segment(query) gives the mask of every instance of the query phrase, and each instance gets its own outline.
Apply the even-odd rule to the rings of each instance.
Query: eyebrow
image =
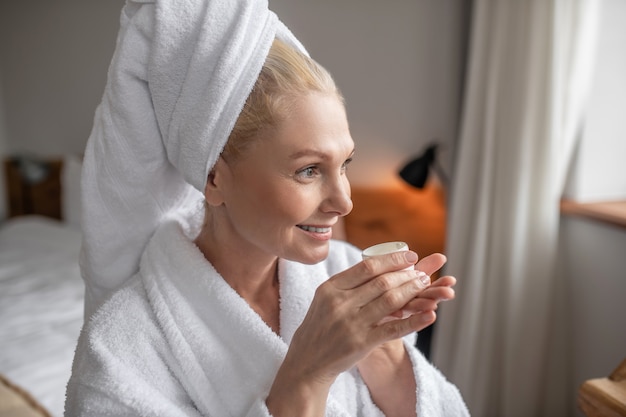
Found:
[[[321,159],[328,159],[328,154],[324,153],[324,152],[313,149],[307,149],[295,152],[288,157],[291,159],[298,159],[304,157],[315,156],[320,158]],[[351,152],[349,157],[353,156],[355,152],[355,148]]]

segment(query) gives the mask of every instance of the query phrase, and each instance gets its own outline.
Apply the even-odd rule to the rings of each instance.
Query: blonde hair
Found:
[[[249,147],[252,140],[266,131],[277,127],[280,122],[289,116],[290,110],[298,97],[314,92],[332,95],[333,94],[343,102],[343,98],[329,72],[312,59],[279,39],[275,39],[272,45],[260,74],[240,114],[232,131],[222,154],[226,160],[237,158],[243,151]]]

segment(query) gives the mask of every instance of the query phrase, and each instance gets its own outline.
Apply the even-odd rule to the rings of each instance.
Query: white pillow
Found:
[[[81,205],[81,182],[82,160],[78,155],[65,155],[61,173],[61,201],[62,216],[65,223],[74,228],[80,229]]]

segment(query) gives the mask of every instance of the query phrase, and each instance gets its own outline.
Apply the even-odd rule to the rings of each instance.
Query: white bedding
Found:
[[[55,417],[63,415],[66,384],[69,378],[75,346],[83,320],[83,308],[84,286],[80,276],[78,261],[81,235],[79,230],[68,226],[61,222],[41,217],[30,216],[8,220],[0,226],[0,374],[28,392]]]

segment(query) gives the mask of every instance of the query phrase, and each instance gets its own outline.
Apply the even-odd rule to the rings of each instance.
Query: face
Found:
[[[292,113],[278,128],[256,141],[252,147],[234,161],[220,160],[215,168],[214,182],[219,189],[222,203],[218,206],[229,243],[255,254],[261,253],[309,264],[320,262],[328,255],[329,240],[332,235],[331,226],[351,211],[350,187],[346,174],[346,168],[351,160],[354,149],[354,143],[350,135],[344,106],[335,96],[311,94],[299,99]]]

